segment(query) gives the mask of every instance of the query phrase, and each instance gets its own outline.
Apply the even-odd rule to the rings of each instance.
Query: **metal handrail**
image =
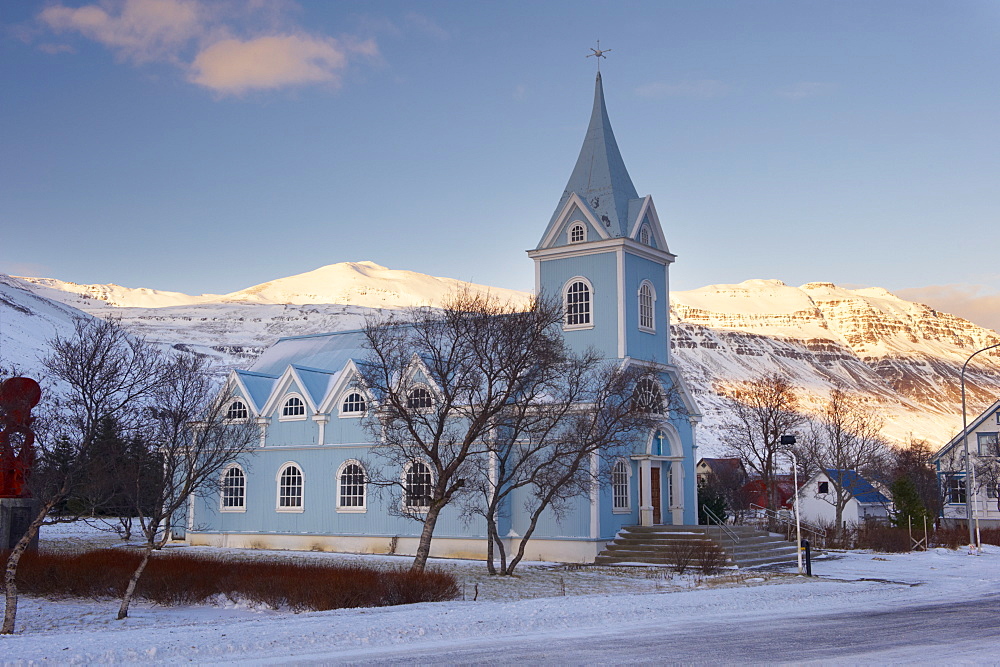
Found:
[[[739,538],[737,534],[723,524],[725,523],[706,505],[702,505],[702,509],[705,514],[707,519],[709,519],[709,526],[713,523],[728,535],[733,542],[739,542]]]
[[[773,520],[777,523],[784,523],[790,531],[794,526],[794,521],[767,508],[751,503],[750,508],[751,510],[764,513],[766,517]],[[800,527],[802,531],[810,533],[816,536],[821,543],[825,545],[826,530],[820,527],[800,520]]]

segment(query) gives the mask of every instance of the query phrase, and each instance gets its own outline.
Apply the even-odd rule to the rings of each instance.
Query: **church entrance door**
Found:
[[[662,523],[661,507],[660,474],[660,467],[652,467],[651,472],[650,486],[651,494],[651,502],[653,509],[653,524],[658,525]]]

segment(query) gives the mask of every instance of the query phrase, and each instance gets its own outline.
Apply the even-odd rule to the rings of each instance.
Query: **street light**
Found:
[[[983,348],[970,355],[963,365],[960,374],[961,396],[963,424],[963,432],[966,486],[966,511],[970,545],[977,544],[977,553],[979,549],[979,543],[978,516],[975,535],[973,531],[973,515],[972,494],[975,489],[975,481],[974,470],[971,464],[969,448],[969,435],[967,429],[966,396],[965,385],[965,372],[968,365],[974,357],[982,352],[995,348],[1000,347],[1000,342]]]
[[[794,501],[794,507],[796,523],[797,555],[798,573],[800,576],[803,572],[802,551],[802,544],[800,523],[799,502],[799,489],[797,481],[797,460],[793,451],[789,450],[793,465],[793,479]],[[790,446],[794,446],[796,442],[796,435],[788,435],[780,437],[780,444]]]

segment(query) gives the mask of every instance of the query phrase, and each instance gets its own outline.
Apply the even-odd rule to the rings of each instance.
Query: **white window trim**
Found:
[[[586,242],[588,239],[588,232],[586,224],[579,220],[575,220],[567,227],[567,244],[577,244]],[[582,239],[574,241],[572,238],[573,236],[573,231],[578,228],[582,229]]]
[[[562,323],[562,330],[567,331],[593,329],[595,320],[595,291],[593,285],[590,280],[582,276],[575,276],[564,283],[561,294],[563,310]],[[568,302],[567,304],[568,291],[573,284],[579,282],[583,282],[589,290],[589,322],[584,324],[567,324],[566,319]]]
[[[223,421],[226,423],[235,423],[242,420],[244,418],[229,418],[228,414],[233,405],[238,402],[243,404],[247,412],[247,417],[244,419],[251,419],[254,415],[250,408],[249,402],[243,398],[238,396],[231,399],[226,406],[224,414],[226,415]]]
[[[412,410],[419,414],[424,414],[433,413],[436,407],[437,401],[437,395],[430,385],[422,382],[418,382],[411,385],[407,388],[405,397],[407,410]],[[422,408],[410,407],[410,394],[419,388],[425,390],[430,398],[431,406]]]
[[[430,485],[432,488],[435,483],[434,469],[427,460],[420,458],[416,458],[407,463],[402,470],[401,480],[403,493],[400,499],[400,504],[403,511],[413,514],[426,514],[429,510],[429,506],[410,506],[406,504],[407,490],[406,492],[407,475],[412,466],[418,462],[422,463],[427,469],[430,475]]]
[[[651,281],[647,280],[643,280],[637,292],[638,329],[643,332],[652,334],[656,334],[656,311],[657,293]],[[642,325],[642,287],[648,286],[651,296],[651,311],[652,327],[647,327]]]
[[[353,513],[357,514],[366,513],[368,508],[367,495],[369,485],[367,471],[360,461],[356,459],[347,459],[339,467],[336,474],[336,509],[337,513]],[[359,507],[357,506],[341,506],[341,476],[344,470],[349,465],[356,465],[360,467],[364,476],[364,490],[362,498],[363,505]]]
[[[305,421],[308,417],[308,404],[303,396],[296,392],[290,392],[284,396],[278,409],[278,422],[301,421]],[[300,415],[284,416],[284,409],[289,400],[293,398],[297,398],[302,402],[304,413]]]
[[[220,479],[220,489],[219,498],[220,512],[225,513],[245,513],[247,502],[247,483],[248,479],[245,470],[236,462],[225,467],[222,472]],[[225,506],[224,501],[225,480],[230,470],[236,468],[243,474],[243,504],[240,506]]]
[[[648,224],[643,224],[640,228],[638,236],[639,238],[639,242],[644,245],[652,247],[652,233]],[[646,238],[643,240],[644,233]]]
[[[305,494],[306,478],[303,467],[295,461],[286,461],[278,467],[278,471],[275,478],[276,489],[275,504],[276,511],[280,513],[303,513],[305,505]],[[301,504],[297,507],[283,507],[280,505],[281,495],[281,476],[285,469],[290,466],[294,466],[298,469],[302,479],[301,496]]]
[[[612,514],[631,514],[633,510],[631,501],[632,499],[632,484],[631,480],[633,472],[630,462],[624,458],[617,458],[613,466],[617,467],[618,463],[623,463],[626,471],[626,477],[625,481],[626,491],[625,495],[626,499],[626,506],[621,508],[616,508],[614,505],[615,494],[614,493],[614,467],[612,470]]]
[[[357,418],[362,417],[366,414],[370,400],[362,390],[354,388],[356,389],[349,389],[340,396],[338,404],[338,416],[341,418]],[[359,394],[363,399],[367,408],[364,410],[353,412],[345,412],[343,409],[344,404],[349,396],[353,394]]]
[[[656,411],[645,412],[642,414],[653,415],[666,415],[670,412],[668,408],[664,403],[667,395],[659,379],[653,375],[647,375],[640,377],[636,384],[634,391],[637,391],[639,384],[648,381],[653,383],[660,401],[660,411],[656,412]]]

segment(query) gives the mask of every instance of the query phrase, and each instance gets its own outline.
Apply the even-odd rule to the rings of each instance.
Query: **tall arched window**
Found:
[[[305,417],[305,405],[301,398],[297,396],[290,396],[283,404],[281,416],[283,418],[290,418]]]
[[[628,510],[630,506],[629,472],[630,474],[629,464],[623,459],[618,459],[615,463],[612,472],[612,482],[613,510]]]
[[[358,461],[350,460],[343,463],[338,472],[337,484],[338,490],[337,499],[337,509],[347,511],[364,511],[366,507],[366,478],[364,469]]]
[[[220,499],[221,511],[225,512],[240,511],[245,511],[246,478],[244,473],[238,465],[235,464],[225,469],[222,477]]]
[[[652,286],[648,281],[644,281],[641,285],[638,294],[638,304],[639,328],[650,332],[655,331],[654,309],[655,295]]]
[[[569,238],[570,243],[580,243],[586,241],[586,228],[583,223],[577,222],[570,227]]]
[[[640,231],[640,243],[646,245],[650,245],[650,231],[647,225],[643,225]]]
[[[277,506],[278,511],[302,511],[303,507],[304,476],[296,463],[287,463],[281,469],[278,477]]]
[[[633,399],[638,409],[643,412],[655,414],[660,414],[664,413],[662,393],[658,384],[652,378],[642,378],[637,384],[633,395]]]
[[[415,460],[406,467],[404,483],[404,505],[407,509],[416,510],[429,508],[432,494],[432,477],[430,469],[423,461]]]
[[[591,315],[591,289],[589,284],[580,278],[571,281],[565,292],[564,308],[565,312],[565,327],[577,327],[590,326],[592,322]]]
[[[226,414],[226,419],[233,420],[247,419],[249,416],[249,412],[246,404],[242,401],[237,399],[232,402],[228,407]]]
[[[432,395],[426,387],[418,386],[410,390],[407,396],[407,407],[411,409],[420,410],[429,409],[433,407],[433,402]]]

